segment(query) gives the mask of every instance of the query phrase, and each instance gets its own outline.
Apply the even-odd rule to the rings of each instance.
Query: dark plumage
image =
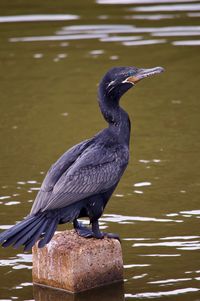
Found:
[[[162,72],[163,68],[159,67],[148,69],[140,69],[133,67],[118,67],[112,69],[106,73],[99,86],[99,103],[101,111],[105,119],[108,123],[108,127],[100,132],[92,138],[84,141],[74,146],[61,156],[52,166],[48,172],[43,182],[29,215],[22,221],[0,235],[0,242],[5,247],[12,245],[16,248],[23,244],[25,250],[29,250],[39,238],[40,240],[38,246],[42,247],[50,241],[59,223],[73,222],[75,228],[78,234],[84,237],[92,237],[101,238],[105,236],[119,238],[116,234],[101,233],[99,229],[98,220],[102,214],[107,203],[118,183],[128,163],[129,157],[130,123],[128,115],[119,105],[119,101],[121,96],[141,79],[154,74]],[[80,217],[88,217],[92,225],[91,229],[82,226],[77,220]]]

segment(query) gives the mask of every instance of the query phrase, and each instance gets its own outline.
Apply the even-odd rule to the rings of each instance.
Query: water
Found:
[[[166,68],[166,73],[143,81],[123,97],[122,105],[129,113],[132,123],[131,158],[129,166],[101,220],[101,228],[121,234],[123,252],[125,276],[124,288],[114,287],[83,294],[76,300],[147,300],[189,300],[194,301],[200,299],[200,276],[199,257],[200,241],[199,226],[200,212],[199,207],[200,173],[199,152],[200,148],[199,133],[200,129],[199,114],[200,106],[198,96],[199,75],[198,64],[199,60],[200,8],[200,1],[179,0],[154,1],[118,0],[76,1],[62,1],[58,4],[50,0],[44,1],[29,1],[29,5],[23,0],[12,3],[2,0],[0,4],[0,81],[1,101],[0,137],[1,141],[0,206],[0,229],[5,230],[28,213],[45,173],[51,164],[70,146],[94,134],[106,125],[96,103],[97,84],[104,73],[112,66],[135,65],[141,67],[152,67],[161,65]],[[69,296],[60,295],[50,291],[38,292],[34,287],[34,296],[31,278],[31,253],[24,254],[22,250],[4,249],[0,248],[0,269],[1,281],[0,300],[38,300],[38,294],[42,294],[44,300],[71,300]]]

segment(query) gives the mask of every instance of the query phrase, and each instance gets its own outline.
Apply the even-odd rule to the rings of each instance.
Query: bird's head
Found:
[[[99,90],[100,97],[102,96],[107,98],[120,100],[118,99],[127,91],[137,83],[144,78],[160,73],[164,71],[164,68],[160,67],[151,68],[147,69],[134,67],[114,67],[107,72],[100,83]]]

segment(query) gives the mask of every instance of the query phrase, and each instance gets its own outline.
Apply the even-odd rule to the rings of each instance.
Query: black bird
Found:
[[[23,244],[25,251],[30,250],[39,238],[40,240],[37,246],[42,247],[50,241],[56,229],[58,224],[73,222],[74,228],[80,236],[87,237],[103,238],[104,236],[118,238],[118,235],[109,233],[100,233],[98,221],[102,214],[107,203],[118,183],[127,166],[129,159],[129,150],[130,130],[131,126],[128,114],[119,106],[119,101],[122,95],[142,79],[147,77],[164,71],[163,67],[159,67],[148,69],[144,69],[133,67],[115,67],[107,72],[100,83],[98,93],[99,103],[101,111],[105,119],[108,123],[108,127],[97,134],[92,138],[84,141],[72,147],[59,158],[51,167],[48,171],[36,198],[30,213],[25,219],[6,231],[0,234],[0,242],[4,248],[12,244],[16,248]],[[76,220],[81,217],[89,217],[92,229],[81,226],[83,225]]]

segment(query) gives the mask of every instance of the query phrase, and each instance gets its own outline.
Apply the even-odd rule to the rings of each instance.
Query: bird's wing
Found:
[[[41,209],[45,207],[48,200],[56,183],[67,169],[71,166],[85,149],[92,143],[92,139],[88,139],[74,146],[64,153],[51,167],[47,173],[40,190],[36,198],[32,208],[31,210],[31,214],[35,214],[36,213]]]
[[[51,167],[47,173],[45,178],[42,184],[41,189],[45,191],[49,191],[53,189],[54,186],[59,179],[62,175],[77,159],[84,150],[91,144],[92,140],[93,139],[88,139],[74,146],[64,153]]]
[[[93,147],[89,147],[75,162],[60,178],[55,185],[52,192],[51,197],[47,201],[46,206],[41,210],[43,211],[52,209],[61,208],[70,205],[87,197],[92,196],[96,194],[105,192],[110,188],[114,186],[118,182],[122,175],[128,162],[128,149],[118,147],[109,149],[102,148],[101,151],[97,148]]]

